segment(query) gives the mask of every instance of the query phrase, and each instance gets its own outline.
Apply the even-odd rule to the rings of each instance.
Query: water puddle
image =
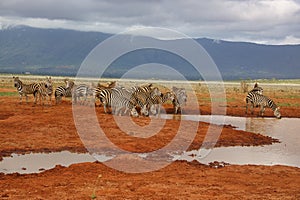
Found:
[[[195,160],[201,163],[207,164],[216,161],[234,164],[239,164],[276,165],[276,164],[300,167],[300,136],[299,132],[300,128],[300,118],[284,118],[280,119],[270,118],[251,118],[223,116],[202,116],[190,115],[178,117],[182,120],[202,121],[220,125],[224,124],[233,126],[237,129],[257,133],[275,138],[280,140],[280,143],[276,143],[272,145],[268,145],[255,147],[220,147],[209,150],[203,150],[186,152],[182,155],[172,155],[173,160],[182,160],[191,161]],[[53,168],[57,165],[68,166],[72,164],[86,162],[93,162],[97,160],[101,162],[105,162],[115,157],[112,155],[96,155],[73,153],[66,151],[61,152],[45,153],[34,153],[22,155],[12,154],[12,157],[4,157],[0,164],[0,172],[7,174],[16,172],[24,174],[27,173],[36,173]],[[138,155],[141,158],[146,158],[149,154],[146,153]],[[162,115],[162,117],[166,119],[175,117],[168,115]]]
[[[216,124],[229,124],[236,127],[236,129],[257,133],[275,138],[280,140],[280,143],[276,143],[271,145],[248,147],[221,147],[212,149],[207,156],[199,151],[186,152],[182,155],[173,157],[174,159],[191,161],[196,160],[202,163],[207,164],[216,161],[242,165],[245,164],[268,165],[278,165],[276,164],[300,167],[300,136],[299,132],[300,128],[300,118],[284,118],[280,119],[272,118],[252,118],[234,117],[226,116],[225,118],[222,116],[184,116],[183,118],[187,120],[201,121],[210,122]]]
[[[12,154],[11,157],[4,157],[0,164],[0,172],[7,174],[17,172],[21,174],[34,173],[43,171],[49,169],[53,168],[57,165],[68,166],[75,163],[90,162],[94,162],[96,159],[87,153],[84,154],[72,153],[68,151],[61,151],[63,152],[43,153],[33,153],[21,155],[16,154]],[[105,157],[101,158],[105,160]]]

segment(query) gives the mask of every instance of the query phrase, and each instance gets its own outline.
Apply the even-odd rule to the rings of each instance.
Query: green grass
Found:
[[[300,97],[300,95],[296,94],[291,94],[283,96],[290,99],[299,99]]]
[[[16,92],[0,92],[0,96],[16,96],[19,94]]]
[[[227,99],[223,98],[201,98],[199,99],[203,101],[214,102],[226,102],[224,101],[229,102],[233,102],[237,100],[234,98],[225,98]]]
[[[300,107],[300,103],[277,103],[277,106],[284,107]]]

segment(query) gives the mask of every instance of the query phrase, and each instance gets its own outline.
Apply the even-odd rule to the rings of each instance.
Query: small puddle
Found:
[[[21,155],[16,154],[12,154],[11,157],[3,157],[3,159],[0,163],[0,172],[7,174],[17,172],[21,174],[34,173],[40,172],[49,169],[53,168],[57,165],[68,166],[75,163],[92,162],[96,161],[94,157],[87,153],[84,154],[72,153],[68,151],[61,151],[63,152],[41,153],[33,153]],[[103,161],[106,157],[102,157]]]
[[[299,132],[300,128],[300,118],[285,118],[281,119],[269,118],[251,118],[223,116],[202,116],[191,115],[187,116],[182,116],[178,118],[184,120],[201,121],[220,125],[224,124],[233,126],[237,129],[257,133],[279,139],[281,143],[277,143],[270,145],[250,147],[223,147],[213,148],[212,150],[204,150],[186,152],[182,155],[172,155],[173,160],[182,160],[191,161],[195,160],[201,163],[206,164],[216,161],[234,164],[239,164],[276,165],[276,164],[300,167],[300,136]],[[10,157],[4,157],[0,164],[0,172],[7,174],[17,172],[22,174],[31,173],[36,173],[53,168],[57,165],[68,166],[72,164],[78,163],[99,161],[104,162],[114,158],[114,155],[91,155],[87,153],[73,153],[66,151],[61,152],[45,153],[33,153],[22,155],[14,154]],[[175,118],[170,115],[162,115],[163,119]],[[137,155],[142,158],[145,158],[149,155],[146,153]],[[209,153],[206,152],[204,157],[203,154],[204,151],[209,151]]]

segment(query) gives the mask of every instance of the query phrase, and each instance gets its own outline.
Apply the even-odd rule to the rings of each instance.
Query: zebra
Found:
[[[89,86],[84,84],[82,84],[76,85],[73,81],[67,80],[66,81],[66,89],[70,89],[71,90],[73,103],[76,104],[78,99],[79,101],[81,96],[82,97],[85,99],[80,103],[82,104],[86,101],[89,89]]]
[[[28,94],[33,94],[34,98],[34,104],[36,104],[37,98],[37,96],[36,96],[39,86],[39,84],[37,83],[25,84],[18,78],[20,77],[13,77],[14,81],[14,87],[16,87],[19,93],[20,99],[20,103],[22,103],[22,96],[24,95],[26,98],[26,103],[28,103]]]
[[[105,85],[103,85],[99,83],[98,82],[97,87],[90,87],[88,90],[87,95],[89,96],[93,96],[93,102],[96,107],[96,100],[99,99],[100,101],[100,107],[101,105],[100,94],[102,90],[107,89],[111,89],[115,87],[116,87],[116,81],[112,81],[114,82],[110,82]]]
[[[248,108],[248,104],[251,104],[251,114],[253,114],[253,110],[255,106],[260,106],[261,108],[259,113],[262,117],[264,114],[265,108],[266,106],[271,108],[273,110],[274,114],[275,117],[279,119],[281,118],[280,109],[280,107],[277,107],[273,100],[272,100],[266,96],[259,94],[255,92],[249,92],[246,98],[246,109],[245,113],[247,114]]]
[[[38,88],[38,92],[41,104],[45,104],[43,102],[46,96],[49,97],[49,102],[50,106],[52,104],[51,99],[51,98],[53,91],[52,82],[51,77],[46,77],[46,81],[44,82],[42,82],[38,83],[39,87]]]
[[[152,96],[149,100],[150,110],[152,114],[156,115],[156,114],[160,115],[161,107],[165,102],[169,101],[173,102],[175,95],[174,94],[170,92],[165,92],[167,93],[161,93],[161,95],[156,95]]]
[[[71,88],[68,88],[68,89],[64,86],[60,86],[56,88],[55,93],[56,104],[59,104],[60,103],[63,96],[66,97],[72,97],[72,95]]]
[[[119,93],[121,92],[119,91],[114,88],[111,89],[103,89],[100,93],[100,99],[104,107],[104,112],[107,113],[107,107],[110,106],[113,114],[118,115],[122,107],[123,108],[124,107],[130,110],[130,114],[135,117],[138,117],[138,112],[137,112],[135,104],[129,99]]]
[[[153,88],[144,87],[139,87],[132,95],[131,100],[132,102],[136,102],[138,106],[139,106],[141,110],[141,114],[148,116],[149,114],[149,110],[150,108],[152,113],[152,114],[156,114],[156,113],[153,108],[151,108],[151,105],[148,105],[151,103],[150,99],[156,95],[160,97],[161,93],[157,87]]]
[[[187,101],[187,97],[186,90],[183,88],[178,88],[174,86],[172,89],[172,90],[174,94],[174,98],[172,103],[173,103],[174,110],[174,114],[178,114],[179,108],[182,114],[183,106],[185,106]]]

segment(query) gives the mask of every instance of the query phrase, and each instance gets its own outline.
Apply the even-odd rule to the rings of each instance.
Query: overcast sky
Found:
[[[90,31],[98,31],[112,33],[118,33],[136,27],[160,27],[172,29],[183,33],[191,37],[204,37],[235,41],[248,41],[269,44],[300,44],[300,0],[188,0],[0,0],[0,26],[5,27],[8,25],[17,25],[21,24],[45,28],[63,28]]]

